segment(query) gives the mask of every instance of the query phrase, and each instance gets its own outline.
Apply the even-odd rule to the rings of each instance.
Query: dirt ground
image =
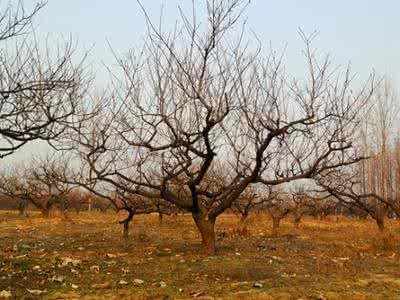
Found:
[[[378,232],[373,222],[333,218],[321,221],[307,218],[296,231],[289,219],[283,222],[278,238],[271,235],[271,222],[266,215],[254,216],[249,220],[246,231],[238,231],[238,217],[229,215],[222,216],[217,223],[218,243],[218,255],[211,257],[202,256],[198,234],[190,216],[166,217],[160,226],[156,215],[134,217],[128,242],[121,238],[121,227],[118,223],[124,215],[94,213],[70,214],[67,220],[58,215],[45,220],[32,212],[30,217],[19,217],[16,212],[0,212],[0,298],[11,295],[11,299],[280,299],[328,299],[400,299],[400,221],[388,221],[388,232],[383,235]]]

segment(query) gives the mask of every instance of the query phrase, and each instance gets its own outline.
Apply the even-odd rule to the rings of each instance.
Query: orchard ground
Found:
[[[271,220],[265,215],[254,215],[248,220],[247,231],[242,229],[237,216],[225,215],[217,220],[218,250],[217,256],[207,257],[201,253],[200,237],[190,216],[166,217],[160,226],[157,215],[136,216],[131,225],[131,232],[128,242],[122,238],[121,227],[118,223],[124,216],[113,213],[70,213],[66,220],[62,215],[44,219],[34,212],[29,212],[30,217],[19,217],[17,212],[0,212],[0,291],[11,292],[11,299],[283,299],[400,299],[400,221],[387,221],[387,233],[380,235],[373,221],[331,217],[324,220],[305,219],[299,229],[294,229],[290,219],[283,221],[278,237],[271,236]]]

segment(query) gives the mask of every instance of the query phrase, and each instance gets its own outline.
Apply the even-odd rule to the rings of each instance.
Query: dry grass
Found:
[[[372,221],[358,221],[346,219],[319,221],[307,218],[297,231],[289,221],[283,222],[279,237],[271,237],[271,221],[263,215],[250,218],[245,229],[238,227],[238,218],[228,215],[221,217],[218,223],[218,255],[214,257],[205,257],[201,254],[198,234],[189,216],[181,216],[177,219],[167,218],[160,228],[157,216],[137,216],[133,221],[130,240],[126,243],[121,237],[121,226],[116,222],[123,217],[112,214],[93,214],[70,215],[70,220],[54,217],[46,220],[36,216],[21,218],[14,212],[0,213],[0,290],[10,290],[16,299],[193,299],[245,299],[400,299],[400,248],[399,244],[400,224],[394,220],[388,224],[388,233],[381,236]],[[76,265],[61,266],[66,257],[81,261]],[[26,289],[47,291],[40,296],[31,295]],[[258,289],[252,287],[256,281],[264,286]],[[133,279],[142,279],[144,284],[134,284]]]

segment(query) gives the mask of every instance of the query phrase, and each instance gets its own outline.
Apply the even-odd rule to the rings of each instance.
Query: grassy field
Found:
[[[310,219],[305,220],[299,229],[295,230],[289,220],[283,223],[279,237],[272,237],[270,231],[271,223],[267,216],[260,215],[252,218],[248,225],[248,232],[238,234],[238,219],[234,216],[222,216],[217,224],[218,240],[218,254],[213,257],[202,256],[197,230],[189,216],[180,216],[176,219],[166,218],[161,227],[156,216],[137,216],[131,226],[131,235],[128,243],[121,238],[121,226],[116,222],[124,216],[97,213],[76,215],[71,213],[69,221],[57,216],[46,220],[36,215],[26,218],[18,217],[16,212],[1,212],[0,217],[0,292],[9,291],[12,295],[11,299],[301,299],[400,299],[400,222],[394,221],[388,222],[388,232],[384,235],[379,234],[373,222],[344,219],[329,219],[322,221]]]

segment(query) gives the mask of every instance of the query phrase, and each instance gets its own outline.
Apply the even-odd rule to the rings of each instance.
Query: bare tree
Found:
[[[168,34],[147,17],[149,34],[144,46],[138,52],[132,51],[124,58],[118,58],[121,72],[112,72],[114,89],[109,96],[109,104],[96,119],[95,131],[93,122],[82,122],[76,130],[77,149],[80,158],[85,162],[86,176],[97,182],[154,200],[162,199],[190,212],[200,232],[206,254],[215,254],[215,223],[218,216],[228,209],[249,186],[256,183],[272,186],[304,178],[312,178],[324,171],[355,163],[361,159],[353,149],[353,135],[359,122],[358,113],[369,99],[373,88],[372,79],[357,93],[352,90],[350,70],[346,70],[343,78],[332,65],[329,56],[321,60],[311,46],[312,37],[301,34],[305,44],[306,65],[309,71],[306,79],[291,78],[285,71],[281,57],[272,52],[265,56],[261,46],[246,40],[247,32],[239,22],[249,1],[239,0],[216,1],[208,0],[206,4],[206,18],[200,21],[198,12],[193,7],[193,16],[187,16],[181,11],[181,26]],[[222,164],[225,171],[222,182],[218,172]]]
[[[23,168],[15,169],[12,171],[12,175],[2,174],[0,181],[0,191],[2,194],[23,202],[28,202],[32,204],[42,212],[43,217],[49,217],[50,210],[56,205],[58,205],[62,212],[66,212],[68,205],[68,196],[74,186],[60,182],[58,173],[60,173],[65,166],[59,164],[59,160],[48,157],[47,159],[33,161],[31,164]]]
[[[384,221],[390,210],[399,216],[399,209],[398,200],[396,196],[396,146],[395,142],[393,128],[395,128],[399,108],[396,96],[388,81],[386,79],[375,94],[372,102],[366,111],[364,121],[361,128],[361,149],[364,157],[368,157],[368,160],[364,160],[351,168],[346,168],[339,171],[331,172],[327,172],[319,181],[320,186],[326,191],[330,193],[338,199],[344,205],[351,209],[352,206],[372,217],[375,220],[380,231],[385,231]]]
[[[264,198],[260,197],[251,186],[244,191],[232,205],[232,209],[235,213],[239,213],[240,215],[240,223],[243,224],[245,223],[248,217],[250,212],[258,207],[264,203]]]
[[[303,186],[296,186],[294,191],[290,196],[290,211],[293,216],[293,220],[295,228],[299,228],[302,219],[305,215],[310,213],[312,208],[313,208],[313,202],[314,202],[312,198],[308,196]]]
[[[54,141],[62,136],[67,128],[74,124],[74,119],[79,115],[82,98],[88,88],[89,78],[85,71],[84,58],[78,63],[73,63],[74,51],[74,43],[70,41],[56,46],[47,44],[38,42],[32,33],[32,18],[45,6],[45,2],[39,2],[30,13],[24,9],[23,2],[19,1],[14,5],[10,5],[0,10],[0,128],[0,158],[7,156],[33,140],[44,140],[54,146]]]

